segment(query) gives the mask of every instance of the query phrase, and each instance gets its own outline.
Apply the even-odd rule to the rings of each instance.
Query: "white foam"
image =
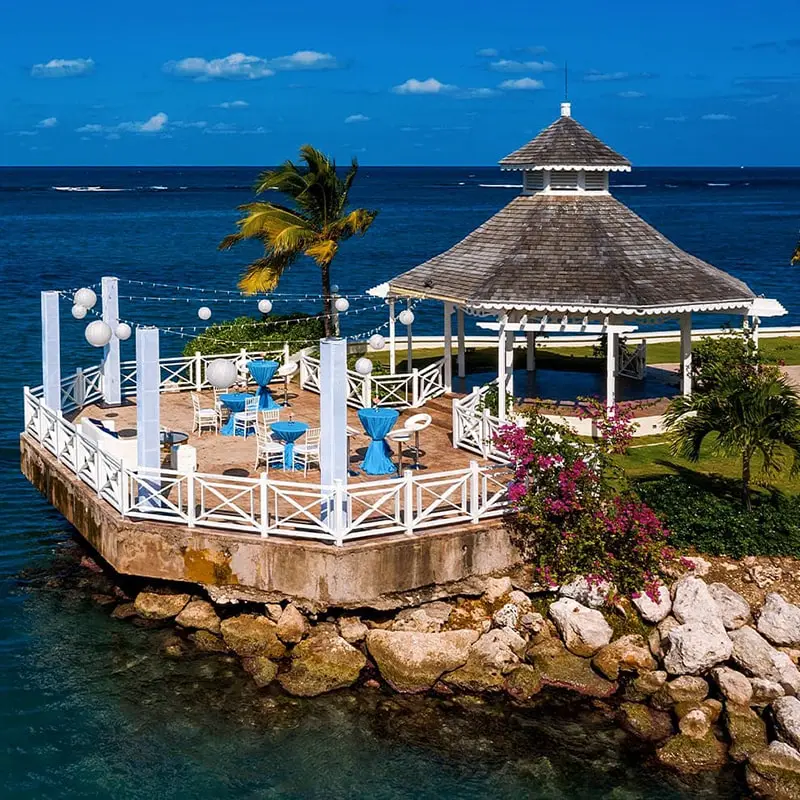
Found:
[[[118,192],[127,191],[126,189],[118,188],[108,188],[97,186],[53,186],[51,188],[57,191],[78,192]]]
[[[611,188],[646,188],[648,184],[613,184]]]
[[[707,186],[712,187],[726,187],[731,185],[728,183],[707,183]]]
[[[479,184],[479,187],[484,188],[522,188],[522,184]]]

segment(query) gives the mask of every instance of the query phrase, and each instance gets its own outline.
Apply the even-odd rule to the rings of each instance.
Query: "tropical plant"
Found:
[[[310,145],[304,145],[300,150],[301,167],[289,160],[276,169],[266,171],[260,175],[254,187],[257,195],[273,190],[283,193],[289,201],[289,205],[263,201],[248,203],[238,207],[246,215],[237,222],[238,231],[225,237],[218,247],[224,251],[245,240],[257,240],[264,246],[264,255],[247,266],[239,283],[240,289],[249,294],[274,290],[284,272],[303,255],[313,259],[321,270],[324,334],[329,337],[334,331],[334,312],[331,285],[331,265],[338,251],[340,242],[366,232],[376,217],[377,211],[360,208],[348,210],[349,194],[359,166],[354,158],[344,178],[338,175],[335,162]]]
[[[715,452],[730,456],[740,456],[742,467],[741,491],[743,504],[751,510],[750,488],[753,460],[757,453],[761,456],[760,472],[767,478],[789,466],[794,474],[800,469],[800,397],[777,366],[745,360],[734,366],[727,359],[705,365],[707,384],[704,390],[689,397],[679,396],[672,401],[665,416],[673,453],[694,462],[699,460],[702,444],[709,439]]]
[[[793,253],[791,260],[791,264],[795,265],[796,264],[800,263],[800,240],[798,243]]]

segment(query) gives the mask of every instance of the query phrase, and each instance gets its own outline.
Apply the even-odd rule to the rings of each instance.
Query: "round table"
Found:
[[[260,359],[248,361],[247,366],[250,374],[259,387],[258,393],[259,399],[259,410],[269,410],[281,407],[273,398],[268,386],[280,366],[277,361]]]
[[[160,443],[163,448],[170,448],[175,445],[182,444],[189,440],[189,436],[187,433],[178,431],[160,431]]]
[[[294,442],[302,436],[308,430],[309,426],[307,423],[295,421],[278,421],[271,424],[270,430],[275,437],[284,443],[284,469],[289,470],[294,469]]]
[[[391,448],[385,440],[386,435],[391,431],[399,416],[399,412],[395,409],[383,408],[371,408],[358,410],[358,417],[366,433],[372,440],[369,444],[361,466],[364,473],[372,475],[382,475],[396,472],[396,468],[391,459]]]
[[[232,412],[224,425],[220,430],[221,434],[229,436],[235,435],[234,428],[234,418],[236,413],[244,411],[246,400],[254,396],[248,393],[227,393],[219,395],[219,400]]]

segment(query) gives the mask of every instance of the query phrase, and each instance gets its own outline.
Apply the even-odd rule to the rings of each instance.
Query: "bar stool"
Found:
[[[398,444],[398,474],[402,474],[403,468],[403,445],[409,442],[413,432],[405,427],[402,427],[390,433],[387,438]]]
[[[408,468],[415,469],[419,469],[420,442],[420,432],[428,427],[432,424],[432,416],[426,413],[419,413],[408,418],[405,422],[403,427],[407,431],[414,434],[414,463]]]
[[[298,370],[298,361],[293,361],[285,364],[280,367],[277,372],[277,377],[283,379],[284,385],[284,400],[283,405],[287,407],[291,406],[288,400],[288,386],[292,378]]]

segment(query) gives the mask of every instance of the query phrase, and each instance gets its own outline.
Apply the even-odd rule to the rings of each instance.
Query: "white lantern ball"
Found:
[[[383,350],[386,344],[385,338],[381,335],[376,333],[369,338],[369,343],[370,347],[374,350]]]
[[[117,339],[124,341],[129,339],[132,335],[132,331],[131,326],[123,322],[118,324],[114,332]]]
[[[113,335],[110,326],[101,320],[94,320],[87,325],[85,332],[85,337],[88,343],[96,347],[103,347],[109,343]]]
[[[361,357],[356,361],[355,366],[355,370],[361,375],[365,376],[369,375],[372,371],[373,367],[371,360],[365,357]]]
[[[198,317],[202,320],[208,320],[211,316],[211,309],[205,306],[198,308]]]
[[[93,308],[97,302],[97,295],[92,289],[84,287],[75,292],[73,298],[73,302],[77,305],[81,305],[88,309]]]
[[[263,299],[258,302],[258,308],[261,313],[265,314],[269,314],[274,306],[271,301],[267,299]]]
[[[338,312],[345,312],[349,310],[350,304],[347,298],[341,297],[335,300],[335,307]]]
[[[410,309],[406,309],[401,311],[398,318],[400,322],[404,325],[409,326],[413,323],[415,318],[413,313]]]
[[[81,320],[85,318],[88,312],[87,308],[82,305],[77,304],[73,306],[71,312],[73,317],[78,320]]]
[[[206,369],[206,379],[214,388],[223,389],[230,387],[235,381],[237,376],[237,369],[235,363],[227,359],[219,358],[210,362]]]

